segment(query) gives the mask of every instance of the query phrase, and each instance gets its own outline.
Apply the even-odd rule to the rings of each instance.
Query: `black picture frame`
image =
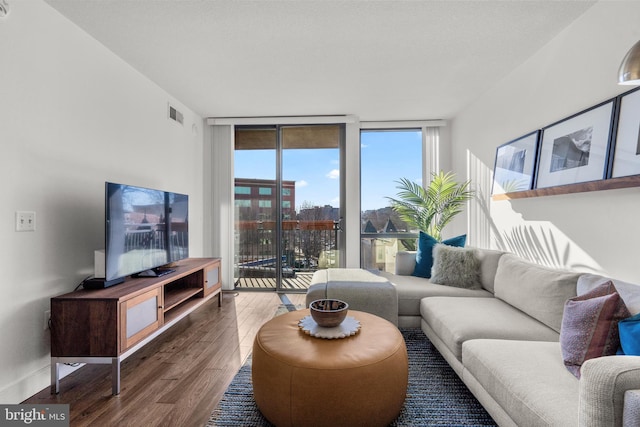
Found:
[[[607,178],[610,151],[610,147],[612,143],[616,102],[614,98],[552,124],[542,129],[537,159],[535,189],[600,180]]]
[[[533,188],[535,173],[535,165],[541,131],[537,130],[501,145],[496,150],[496,155],[494,165],[494,169],[492,191],[492,195],[495,195],[530,190]]]
[[[617,123],[615,131],[615,137],[612,142],[611,157],[611,178],[617,178],[636,175],[640,175],[640,88],[638,88],[620,95],[617,99]]]

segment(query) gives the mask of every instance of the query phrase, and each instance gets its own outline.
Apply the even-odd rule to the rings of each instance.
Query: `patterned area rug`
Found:
[[[404,406],[397,420],[392,423],[391,427],[446,426],[495,426],[495,423],[431,343],[420,329],[401,329],[408,349],[409,370],[409,385]],[[213,412],[206,426],[273,426],[260,413],[254,401],[251,380],[251,357],[240,370],[226,391],[219,405]]]

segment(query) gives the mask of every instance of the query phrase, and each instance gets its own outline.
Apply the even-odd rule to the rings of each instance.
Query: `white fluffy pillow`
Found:
[[[431,283],[455,287],[473,289],[482,289],[480,278],[480,262],[476,256],[475,249],[454,247],[442,244],[436,244],[433,249],[433,265],[431,279]]]

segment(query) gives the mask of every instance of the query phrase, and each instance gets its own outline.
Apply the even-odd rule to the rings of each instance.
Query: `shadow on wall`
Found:
[[[538,264],[556,268],[574,270],[601,274],[602,270],[599,264],[578,245],[552,223],[548,221],[528,221],[522,218],[521,214],[513,210],[511,204],[507,201],[499,201],[490,205],[493,209],[485,205],[481,209],[484,213],[484,218],[491,230],[492,240],[492,247],[515,254]]]
[[[505,251],[513,253],[523,258],[539,264],[555,268],[565,269],[602,274],[602,267],[578,245],[552,223],[548,221],[528,221],[523,218],[522,214],[513,210],[511,203],[507,200],[492,202],[491,197],[492,171],[470,152],[468,152],[468,177],[476,186],[475,198],[469,203],[468,216],[468,231],[472,246],[496,248]]]
[[[523,258],[533,261],[539,264],[562,269],[562,268],[593,273],[602,273],[600,266],[585,252],[552,224],[547,222],[534,222],[513,227],[507,230],[499,230],[496,236],[496,243],[499,249],[515,253]]]

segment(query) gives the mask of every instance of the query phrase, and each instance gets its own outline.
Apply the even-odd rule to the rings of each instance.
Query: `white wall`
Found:
[[[104,246],[104,181],[113,181],[190,194],[190,251],[192,256],[202,256],[203,191],[202,140],[203,120],[41,1],[11,2],[11,14],[0,22],[0,174],[2,184],[0,221],[0,403],[18,403],[49,385],[49,333],[43,330],[44,312],[48,310],[50,297],[72,291],[81,280],[93,272],[93,251]],[[16,210],[31,210],[37,213],[37,231],[15,232]],[[169,100],[184,113],[184,128],[166,119]]]
[[[564,31],[525,63],[454,119],[452,128],[453,148],[452,157],[454,170],[469,177],[477,183],[485,204],[477,203],[470,208],[468,222],[470,243],[479,246],[489,246],[507,249],[544,264],[605,273],[617,278],[640,282],[640,270],[637,265],[640,230],[636,220],[640,207],[640,189],[636,188],[493,202],[487,197],[491,190],[491,175],[497,146],[611,98],[630,89],[616,84],[618,67],[627,50],[640,38],[640,3],[604,1],[596,4]]]

